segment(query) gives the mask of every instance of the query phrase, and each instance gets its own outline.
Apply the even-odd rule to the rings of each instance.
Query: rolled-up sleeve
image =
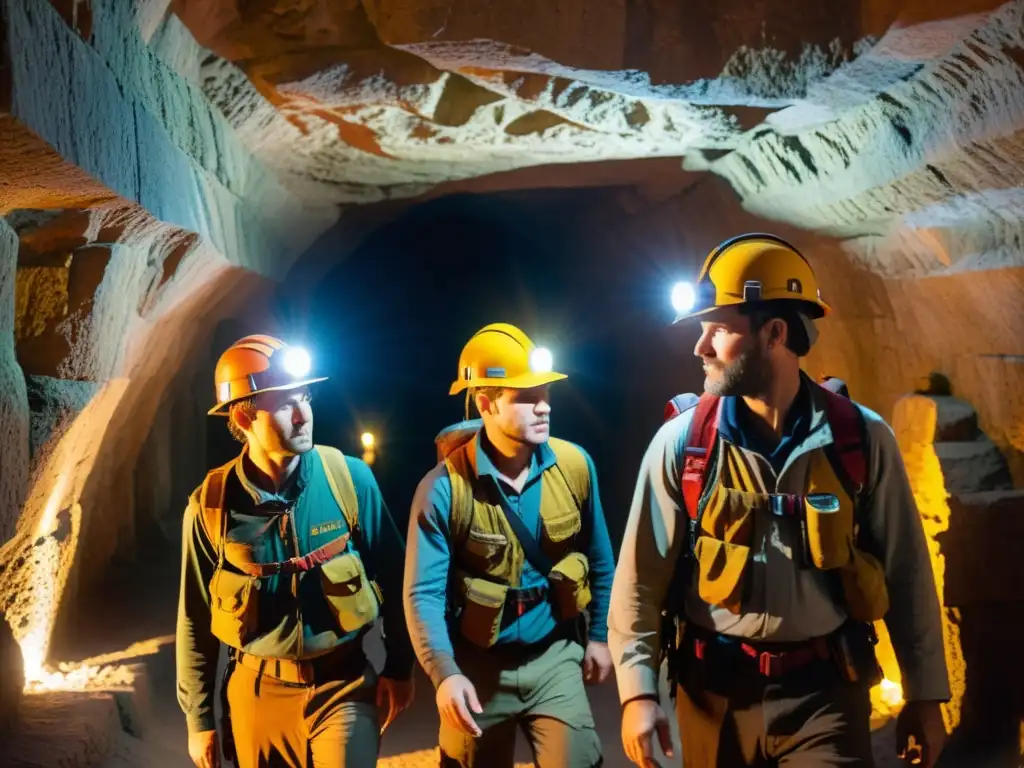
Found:
[[[940,606],[926,538],[898,444],[890,427],[874,413],[865,410],[871,453],[872,478],[867,523],[871,537],[882,559],[889,593],[890,605],[885,621],[901,672],[905,699],[949,701],[950,689],[944,649]]]
[[[688,411],[663,425],[653,439],[643,459],[615,571],[608,621],[610,650],[615,667],[620,699],[623,703],[642,696],[657,696],[662,611],[685,535],[685,509],[680,489],[679,458],[693,411]]]

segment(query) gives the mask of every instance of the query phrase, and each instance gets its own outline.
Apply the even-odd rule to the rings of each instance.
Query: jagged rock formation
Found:
[[[970,404],[950,396],[925,394],[906,397],[897,403],[893,423],[931,549],[939,594],[945,608],[944,626],[953,697],[946,709],[947,725],[963,724],[969,735],[993,752],[1002,748],[1011,757],[1019,744],[1019,723],[1024,714],[1020,690],[1024,667],[1016,657],[992,652],[1001,638],[1019,631],[1024,603],[1024,491],[1013,490],[1006,461],[994,443],[978,428],[977,416]]]

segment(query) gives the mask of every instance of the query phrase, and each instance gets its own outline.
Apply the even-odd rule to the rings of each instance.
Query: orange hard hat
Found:
[[[537,347],[525,333],[515,326],[504,323],[497,323],[486,326],[476,333],[463,348],[459,359],[457,380],[451,385],[449,394],[454,395],[469,388],[482,387],[501,387],[519,389],[531,388],[563,379],[568,376],[552,371],[552,355],[545,347]]]
[[[267,335],[249,335],[235,342],[219,358],[215,371],[215,380],[217,404],[209,411],[209,415],[227,415],[231,404],[263,392],[293,389],[326,380],[327,377],[309,377],[311,363],[308,353],[300,347],[289,346],[280,339]]]

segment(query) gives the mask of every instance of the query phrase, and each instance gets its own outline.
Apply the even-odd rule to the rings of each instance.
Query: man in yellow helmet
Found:
[[[242,768],[265,766],[359,768],[376,763],[380,731],[411,702],[413,656],[399,596],[404,547],[369,466],[331,447],[313,445],[310,386],[325,379],[311,376],[309,354],[274,337],[256,334],[237,341],[221,356],[215,371],[217,404],[209,414],[227,416],[230,431],[244,446],[238,458],[210,472],[189,500],[183,527],[183,558],[176,641],[178,698],[187,720],[190,756],[198,768],[216,768],[221,758],[214,718],[215,677],[220,643],[227,645],[230,658],[221,689],[222,712],[230,712],[230,722],[222,729],[225,751]],[[387,658],[379,678],[363,652],[362,639],[382,614]]]
[[[724,242],[707,257],[690,307],[676,320],[698,319],[702,330],[694,351],[704,364],[705,394],[676,397],[644,457],[616,571],[609,622],[610,640],[623,709],[622,736],[627,755],[639,766],[655,765],[653,739],[670,751],[669,725],[658,699],[658,670],[662,651],[668,658],[685,768],[728,766],[871,766],[869,687],[880,680],[872,623],[884,618],[899,660],[906,700],[897,725],[897,749],[904,754],[911,736],[922,768],[933,766],[946,739],[939,704],[950,698],[938,601],[924,534],[894,435],[880,416],[814,381],[801,371],[799,360],[816,340],[815,320],[828,313],[810,265],[792,245],[772,235],[752,234]]]
[[[496,323],[480,330],[463,348],[451,394],[467,393],[482,417],[444,430],[437,439],[440,462],[420,483],[413,504],[409,529],[404,596],[408,623],[418,658],[436,688],[440,722],[441,766],[511,768],[517,727],[526,733],[539,768],[594,768],[603,757],[583,683],[603,683],[612,669],[606,641],[606,619],[614,562],[591,457],[575,444],[549,437],[551,409],[548,386],[566,376],[553,371],[551,355],[514,326]]]

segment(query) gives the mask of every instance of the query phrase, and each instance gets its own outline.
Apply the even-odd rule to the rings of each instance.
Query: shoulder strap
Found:
[[[330,489],[346,520],[350,531],[354,534],[359,525],[358,518],[358,504],[354,484],[344,456],[338,449],[328,446],[318,446],[315,449],[323,465]]]
[[[666,405],[663,414],[664,421],[668,421],[684,412],[688,411],[698,403],[699,399],[697,395],[693,393],[685,393],[674,396]]]
[[[201,522],[207,536],[213,547],[220,558],[223,533],[223,517],[227,476],[234,462],[230,462],[208,472],[199,490],[199,499]]]
[[[720,397],[704,393],[696,403],[695,410],[688,432],[687,442],[684,451],[684,459],[682,477],[682,490],[688,516],[692,520],[696,520],[698,513],[698,505],[704,491],[710,462],[709,461],[717,437],[720,405]]]
[[[555,456],[556,466],[569,489],[578,509],[582,510],[585,500],[589,498],[591,481],[589,469],[585,456],[579,448],[570,442],[556,438],[549,438],[548,443]]]
[[[825,448],[826,455],[848,495],[856,502],[866,486],[867,481],[868,449],[865,424],[863,415],[857,405],[849,399],[822,387],[826,417],[833,435],[833,443]]]

